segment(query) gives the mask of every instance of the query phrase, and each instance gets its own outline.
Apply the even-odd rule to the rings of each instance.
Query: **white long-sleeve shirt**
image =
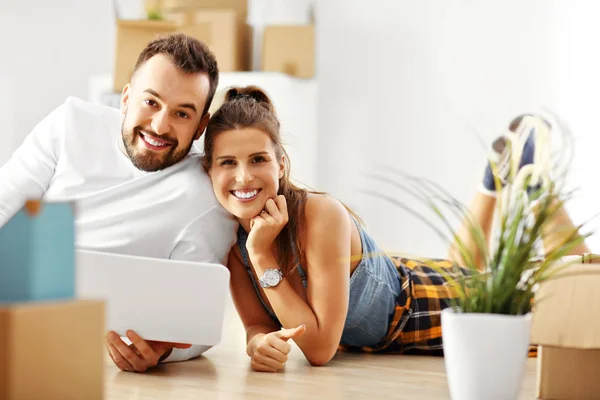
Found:
[[[235,242],[236,221],[220,205],[214,196],[210,180],[200,164],[200,154],[193,151],[182,161],[162,171],[146,172],[137,169],[120,149],[122,116],[119,110],[99,105],[94,105],[75,98],[70,98],[39,123],[7,162],[0,169],[0,228],[31,198],[54,202],[70,202],[74,203],[76,248],[132,255],[192,261],[225,263],[230,249]],[[205,346],[195,346],[191,349],[175,350],[166,361],[176,361],[197,356],[205,350]]]

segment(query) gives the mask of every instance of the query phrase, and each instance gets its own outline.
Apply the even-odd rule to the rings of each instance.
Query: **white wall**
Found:
[[[319,84],[319,117],[320,151],[318,155],[319,187],[340,197],[363,217],[371,232],[385,250],[444,257],[447,245],[433,235],[430,229],[399,208],[360,193],[360,188],[371,188],[395,197],[410,206],[425,211],[419,204],[400,191],[393,191],[363,177],[368,172],[385,171],[393,166],[407,173],[431,179],[445,187],[462,202],[468,203],[481,179],[486,152],[472,130],[473,126],[487,145],[514,115],[546,105],[555,108],[558,94],[555,39],[557,22],[556,3],[545,0],[478,1],[474,0],[436,1],[380,0],[368,3],[361,0],[328,0],[317,3],[317,69]]]
[[[600,211],[595,200],[600,193],[596,172],[600,167],[595,148],[600,144],[596,116],[600,107],[600,53],[596,51],[599,28],[600,4],[586,0],[423,1],[391,0],[318,0],[317,5],[317,69],[319,76],[319,113],[318,189],[328,190],[357,209],[386,249],[444,255],[444,245],[430,239],[429,231],[403,212],[357,192],[358,188],[370,186],[360,176],[378,163],[393,165],[405,171],[436,179],[462,200],[467,201],[479,181],[485,154],[469,127],[474,125],[487,143],[513,114],[544,104],[553,106],[568,120],[578,140],[573,182],[584,189],[570,209],[578,222]],[[0,5],[0,140],[0,166],[39,120],[70,95],[87,98],[90,75],[113,72],[114,18],[111,0],[1,0]],[[125,17],[135,17],[142,0],[117,0]],[[594,247],[600,250],[599,234]],[[295,168],[302,161],[293,159]]]
[[[40,119],[61,103],[70,95],[86,98],[89,76],[94,73],[104,73],[112,71],[114,31],[114,18],[110,0],[32,0],[28,1],[4,0],[0,2],[0,121],[2,128],[0,135],[3,144],[0,150],[0,166],[4,163]]]
[[[569,124],[575,138],[576,158],[572,165],[571,184],[580,190],[568,208],[571,215],[577,223],[582,223],[600,213],[600,159],[597,154],[600,147],[600,96],[600,53],[598,49],[598,38],[600,38],[600,26],[597,22],[600,17],[600,3],[583,0],[559,1],[556,9],[558,25],[556,45],[560,54],[557,63],[560,78],[557,82],[559,86],[558,107],[563,117]],[[588,242],[595,253],[600,253],[600,232],[589,238]],[[589,225],[590,229],[598,232],[600,224],[597,217]]]

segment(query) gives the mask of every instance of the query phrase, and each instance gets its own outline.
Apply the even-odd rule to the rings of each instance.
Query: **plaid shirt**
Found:
[[[420,354],[429,355],[443,355],[441,320],[441,310],[452,306],[452,300],[458,297],[457,291],[449,285],[447,279],[439,272],[440,268],[451,280],[470,273],[467,269],[456,268],[452,262],[445,260],[427,260],[427,262],[411,259],[396,257],[390,257],[396,266],[401,277],[402,286],[393,317],[390,323],[387,336],[377,345],[369,347],[355,347],[340,345],[340,350],[385,353]],[[531,345],[529,355],[534,357],[537,353],[537,347]]]

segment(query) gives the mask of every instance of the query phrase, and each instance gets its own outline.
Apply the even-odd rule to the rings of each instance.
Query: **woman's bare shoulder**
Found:
[[[332,223],[336,223],[349,218],[348,211],[340,201],[333,197],[325,194],[309,194],[307,197],[305,207],[305,219],[308,231],[310,231],[312,227],[326,226]]]

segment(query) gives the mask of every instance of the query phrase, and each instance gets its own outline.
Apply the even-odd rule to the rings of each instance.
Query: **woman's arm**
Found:
[[[265,334],[279,330],[280,327],[271,319],[260,302],[249,275],[239,256],[234,246],[230,251],[227,265],[231,275],[230,282],[230,286],[233,300],[237,311],[246,330],[246,338],[249,349],[253,339],[257,339]]]
[[[302,324],[306,324],[306,334],[294,340],[312,365],[322,365],[328,362],[335,354],[340,341],[348,308],[351,242],[352,223],[346,210],[340,202],[328,196],[316,195],[308,197],[305,207],[305,257],[307,264],[308,278],[307,301],[301,298],[294,290],[286,279],[273,288],[268,288],[264,290],[271,305],[283,327],[292,328]],[[250,258],[259,277],[269,268],[279,268],[271,251],[264,251],[257,253],[251,252]],[[268,208],[269,214],[273,214]]]
[[[251,360],[251,367],[257,371],[274,372],[281,370],[287,360],[291,347],[287,342],[290,339],[296,339],[304,334],[306,327],[300,326],[293,329],[283,329],[279,330],[279,326],[270,318],[264,309],[253,286],[250,276],[242,263],[241,258],[234,247],[230,253],[228,266],[231,272],[231,285],[234,302],[239,314],[246,329],[247,337],[247,346],[246,351]]]

